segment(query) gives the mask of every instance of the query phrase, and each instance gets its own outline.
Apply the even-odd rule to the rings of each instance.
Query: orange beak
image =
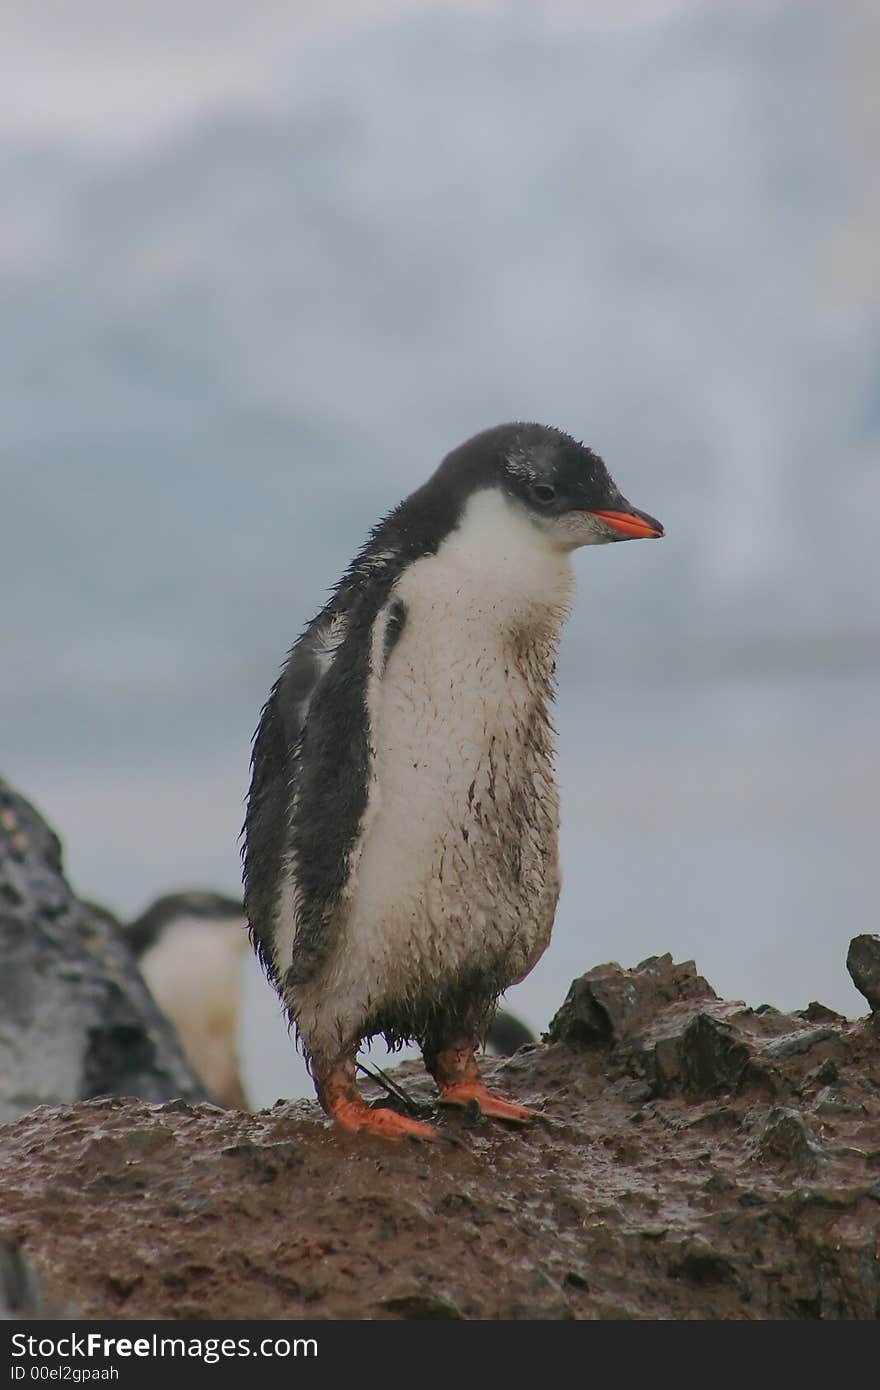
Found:
[[[607,525],[627,538],[659,538],[665,535],[663,526],[653,518],[645,514],[633,511],[629,512],[619,511],[597,511],[591,512]]]

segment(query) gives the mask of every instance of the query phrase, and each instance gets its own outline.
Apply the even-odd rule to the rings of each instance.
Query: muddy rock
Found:
[[[404,1320],[462,1320],[463,1315],[456,1305],[441,1295],[428,1291],[416,1290],[408,1294],[401,1294],[381,1300],[381,1307]]]
[[[822,1150],[810,1131],[800,1111],[791,1107],[777,1106],[771,1109],[764,1123],[759,1140],[759,1150],[763,1157],[792,1163],[801,1168],[814,1168],[824,1161]]]
[[[750,1064],[750,1052],[731,1024],[707,1011],[700,1010],[682,1022],[678,1031],[658,1038],[654,1044],[653,1053],[647,1056],[649,1069],[653,1061],[653,1078],[658,1090],[662,1092],[677,1082],[696,1095],[708,1095],[719,1090],[736,1089]]]
[[[848,971],[855,986],[865,998],[874,1013],[880,1012],[880,936],[864,934],[853,938],[850,943],[846,962]]]
[[[41,1104],[65,1102],[105,1095],[136,1095],[158,1102],[178,1095],[193,1102],[205,1095],[184,1058],[172,1028],[157,1009],[137,969],[120,927],[107,912],[76,899],[64,877],[59,841],[33,807],[0,778],[0,1056],[0,1121],[13,1119]]]
[[[23,1254],[17,1243],[13,1240],[0,1238],[0,1320],[47,1317],[51,1314],[43,1298],[39,1277],[32,1265]]]
[[[802,1030],[775,1039],[764,1047],[764,1056],[771,1059],[781,1059],[805,1054],[809,1052],[818,1044],[836,1038],[835,1030],[827,1027]]]
[[[674,963],[670,954],[649,958],[630,971],[613,962],[594,968],[573,982],[561,1007],[552,1020],[547,1035],[547,1041],[574,1044],[599,1044],[622,1041],[651,1022],[664,1005],[678,1000],[715,999],[715,993],[704,979],[697,974],[694,962]]]
[[[177,1101],[160,1105],[120,1099],[41,1107],[0,1129],[0,1234],[15,1242],[56,1304],[74,1303],[83,1316],[118,1318],[598,1319],[603,1318],[876,1318],[880,1311],[880,1043],[871,1024],[720,1001],[693,968],[660,956],[631,971],[605,966],[576,980],[547,1042],[484,1066],[490,1084],[540,1113],[524,1132],[439,1107],[421,1065],[408,1062],[394,1072],[400,1086],[434,1116],[435,1143],[392,1143],[334,1132],[313,1102],[282,1103],[257,1115]],[[577,1019],[601,1020],[586,1038]],[[385,1099],[376,1087],[364,1086],[375,1104]]]
[[[734,1271],[731,1264],[720,1251],[703,1236],[687,1237],[680,1242],[671,1257],[668,1267],[669,1274],[674,1278],[683,1278],[697,1284],[721,1283],[731,1281],[734,1277]]]
[[[794,1017],[803,1019],[808,1022],[822,1024],[837,1024],[845,1021],[845,1016],[840,1014],[817,1001],[811,1001],[804,1009],[795,1011]]]

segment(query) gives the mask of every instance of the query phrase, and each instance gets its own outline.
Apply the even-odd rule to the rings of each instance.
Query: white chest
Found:
[[[370,994],[370,1008],[405,982],[414,991],[430,989],[474,962],[490,960],[513,980],[524,975],[547,944],[559,889],[557,854],[558,811],[547,710],[558,631],[567,609],[571,579],[568,557],[548,550],[516,519],[499,512],[504,500],[489,492],[475,498],[459,532],[437,553],[406,570],[391,596],[406,605],[405,625],[386,662],[384,622],[380,618],[374,636],[368,699],[372,771],[366,815],[351,859],[344,942],[332,969],[339,996]]]

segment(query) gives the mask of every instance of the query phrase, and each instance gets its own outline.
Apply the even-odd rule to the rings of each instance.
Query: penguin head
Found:
[[[501,443],[508,428],[511,432],[499,455],[499,483],[508,499],[556,549],[569,550],[582,546],[638,538],[659,538],[665,534],[661,522],[633,506],[621,493],[598,455],[560,430],[538,425],[502,427]]]
[[[446,498],[456,497],[459,508],[476,493],[491,490],[500,492],[513,515],[529,523],[528,530],[542,546],[565,552],[583,546],[630,539],[663,537],[665,528],[655,518],[633,506],[620,492],[598,454],[557,428],[531,423],[510,423],[486,430],[459,446],[446,457],[426,490],[433,500],[440,486]]]

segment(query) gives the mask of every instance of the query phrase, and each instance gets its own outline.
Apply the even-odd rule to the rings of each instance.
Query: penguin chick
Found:
[[[549,942],[559,892],[557,795],[550,719],[557,641],[572,596],[572,551],[582,546],[664,534],[661,524],[626,501],[596,454],[556,428],[516,422],[482,432],[447,455],[431,478],[378,524],[323,608],[296,642],[264,708],[254,742],[244,837],[245,907],[254,944],[296,1028],[323,1109],[343,1130],[431,1138],[431,1126],[364,1103],[355,1085],[355,1056],[361,1041],[382,1033],[390,1047],[416,1040],[445,1105],[477,1104],[485,1116],[523,1123],[532,1113],[487,1090],[474,1059],[502,991],[530,972]]]
[[[224,1107],[245,1108],[246,1102],[241,1080],[237,1048],[242,960],[248,947],[242,902],[219,893],[191,890],[162,895],[128,926],[126,935],[155,1001],[174,1025],[189,1062],[215,1100]]]

